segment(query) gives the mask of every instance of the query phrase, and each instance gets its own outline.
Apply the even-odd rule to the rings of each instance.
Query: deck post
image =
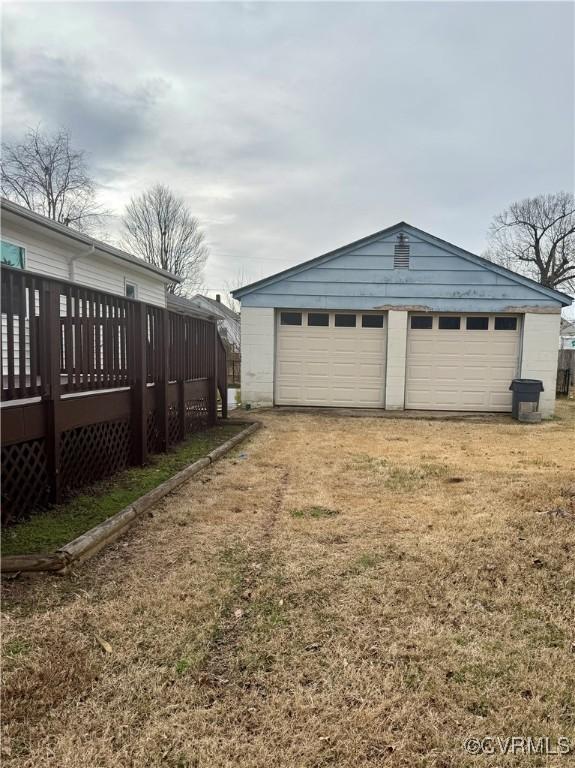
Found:
[[[163,309],[160,314],[161,320],[161,363],[160,378],[156,385],[157,387],[157,406],[159,418],[160,440],[161,450],[165,452],[169,447],[169,373],[170,337],[169,314],[167,309]]]
[[[134,344],[134,382],[132,388],[132,426],[133,448],[133,460],[135,465],[145,465],[147,458],[147,358],[146,352],[147,342],[147,320],[146,305],[138,301],[134,306],[135,316],[133,337],[130,342]]]
[[[217,324],[214,320],[213,325],[214,340],[213,338],[213,350],[212,373],[210,380],[209,416],[209,422],[211,426],[215,425],[217,420],[217,406],[218,384],[218,350],[217,345],[218,339]]]
[[[47,281],[43,287],[43,322],[40,329],[44,336],[43,343],[45,359],[42,381],[42,399],[45,404],[46,428],[45,441],[50,488],[49,499],[51,503],[59,503],[62,497],[61,476],[61,453],[62,433],[60,413],[61,397],[60,369],[61,349],[60,312],[60,289],[58,284],[52,281]]]

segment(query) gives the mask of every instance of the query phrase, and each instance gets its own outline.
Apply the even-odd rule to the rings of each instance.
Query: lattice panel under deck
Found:
[[[199,398],[185,401],[185,430],[186,434],[201,430],[207,428],[209,421],[208,397],[201,397]]]
[[[181,440],[179,414],[179,409],[177,405],[174,404],[169,406],[168,417],[168,434],[169,444],[172,445]]]
[[[160,430],[157,416],[157,412],[154,410],[148,412],[147,421],[146,440],[147,438],[147,450],[149,454],[159,452],[161,449]]]
[[[62,436],[61,458],[62,476],[62,490],[77,489],[118,472],[129,466],[131,455],[131,429],[129,420],[122,420],[89,425],[65,432]]]
[[[2,505],[2,522],[15,521],[27,517],[33,510],[46,505],[48,499],[49,487],[45,443],[43,439],[39,439],[3,447],[1,451]]]

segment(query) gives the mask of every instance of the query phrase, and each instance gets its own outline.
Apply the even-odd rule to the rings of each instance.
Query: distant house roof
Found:
[[[575,336],[575,321],[571,321],[561,318],[560,331],[561,336]]]
[[[217,320],[219,318],[216,314],[206,310],[196,303],[186,297],[175,295],[171,293],[167,293],[167,309],[172,311],[179,312],[199,317],[203,319]]]
[[[172,273],[155,266],[131,254],[71,228],[28,209],[5,198],[0,198],[1,210],[56,233],[76,242],[92,247],[96,250],[124,261],[153,273],[163,278],[165,282],[176,283],[183,282],[179,277]]]
[[[233,321],[239,322],[240,318],[239,314],[220,301],[201,294],[195,294],[191,300],[196,301],[201,305],[206,306],[210,306],[215,313],[219,315],[227,318]]]

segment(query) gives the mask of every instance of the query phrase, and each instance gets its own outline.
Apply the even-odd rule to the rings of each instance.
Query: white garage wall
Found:
[[[387,354],[386,387],[385,401],[387,410],[403,410],[405,398],[406,362],[407,338],[407,323],[408,315],[407,311],[389,310],[388,315]]]
[[[273,308],[242,307],[241,312],[241,397],[243,403],[248,403],[255,407],[273,405],[274,391],[275,324],[275,312]]]
[[[524,317],[521,371],[521,378],[531,378],[543,380],[544,389],[540,401],[540,409],[545,419],[553,415],[555,406],[558,351],[557,344],[560,328],[560,314],[546,314],[526,313]]]

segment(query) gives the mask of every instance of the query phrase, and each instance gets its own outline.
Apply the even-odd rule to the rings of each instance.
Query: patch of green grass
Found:
[[[480,701],[473,702],[467,706],[467,711],[472,714],[476,716],[482,717],[486,717],[489,713],[489,704],[485,701],[482,700]]]
[[[300,509],[294,509],[290,511],[290,515],[295,518],[309,518],[314,519],[330,517],[338,515],[340,511],[320,506],[311,506]]]
[[[358,574],[376,567],[381,561],[383,559],[381,554],[377,553],[368,552],[362,554],[353,561],[350,567],[350,573]]]
[[[16,638],[6,643],[4,650],[6,657],[13,658],[18,656],[27,654],[31,649],[31,645],[26,641]]]
[[[389,469],[385,484],[390,490],[401,491],[414,489],[420,486],[429,479],[443,477],[447,472],[449,468],[444,465],[424,463],[417,467],[409,468],[395,466]]]
[[[462,666],[459,670],[455,671],[451,679],[454,683],[470,685],[480,689],[497,679],[508,677],[510,672],[508,663],[504,667],[498,668],[493,663],[487,664],[473,663]]]
[[[258,616],[264,627],[271,629],[284,625],[288,622],[283,609],[283,605],[276,600],[270,599],[263,599],[254,603],[253,608],[254,613]]]
[[[388,463],[387,459],[380,457],[376,457],[365,454],[358,454],[353,456],[348,464],[348,468],[362,470],[373,471],[377,472],[383,470],[387,467]]]
[[[47,511],[34,515],[29,519],[3,530],[2,534],[1,549],[3,555],[51,552],[113,515],[215,448],[243,429],[242,425],[226,424],[195,434],[168,453],[154,455],[146,467],[131,468],[95,485],[67,502],[56,506]]]
[[[529,643],[532,647],[539,648],[558,648],[562,647],[566,644],[568,639],[564,630],[552,621],[547,618],[541,611],[521,606],[517,606],[513,613],[513,623],[515,631]]]
[[[411,691],[416,690],[422,685],[423,679],[423,672],[420,665],[416,663],[410,663],[407,668],[403,673],[403,682],[406,688]]]
[[[175,670],[177,675],[183,675],[189,670],[192,665],[190,661],[186,658],[182,658],[176,663]]]

